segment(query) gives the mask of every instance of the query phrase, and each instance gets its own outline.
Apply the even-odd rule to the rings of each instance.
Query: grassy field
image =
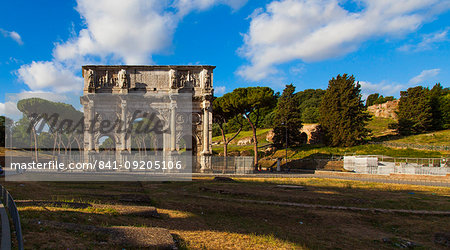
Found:
[[[426,249],[439,249],[444,247],[433,242],[434,234],[448,230],[450,216],[422,215],[352,211],[334,209],[306,208],[251,203],[244,200],[258,200],[372,208],[450,211],[450,188],[445,188],[310,178],[294,179],[237,179],[233,182],[220,182],[207,178],[199,178],[191,182],[141,183],[114,183],[110,182],[84,183],[40,182],[2,183],[16,199],[21,218],[26,248],[99,248],[103,249],[120,248],[138,248],[143,246],[129,234],[127,243],[119,244],[109,241],[108,235],[99,231],[88,230],[86,226],[94,226],[109,229],[120,228],[139,233],[150,227],[166,228],[177,240],[180,249],[233,249],[237,248],[280,249],[350,249],[386,249],[395,248],[395,242],[411,241]],[[305,186],[303,190],[277,188],[276,184],[295,184]],[[151,206],[155,206],[160,216],[156,217],[144,213]],[[68,202],[58,206],[41,201]],[[121,198],[134,194],[134,200],[125,201]],[[384,242],[383,238],[389,238],[389,242]]]

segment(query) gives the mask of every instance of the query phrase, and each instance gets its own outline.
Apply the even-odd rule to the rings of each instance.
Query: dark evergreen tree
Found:
[[[432,102],[430,92],[430,90],[421,86],[410,88],[406,91],[401,91],[400,95],[398,115],[398,132],[403,135],[422,133],[428,131],[432,130],[434,126],[433,119],[433,115]]]
[[[376,101],[377,101],[380,96],[379,93],[373,93],[375,94],[371,94],[367,97],[366,102],[366,107],[368,107],[374,105]]]
[[[261,123],[261,127],[264,128],[273,128],[275,123],[275,107],[271,112],[266,115],[265,116],[263,119]]]
[[[440,101],[440,105],[442,113],[442,128],[445,129],[450,129],[450,89],[448,88],[445,89],[446,94],[442,95]]]
[[[303,123],[317,123],[319,119],[319,116],[318,107],[306,107],[301,114],[301,119]]]
[[[361,87],[359,83],[355,83],[355,79],[353,75],[351,76],[344,74],[331,79],[325,94],[323,98],[319,109],[320,115],[319,120],[323,130],[326,135],[324,139],[326,143],[332,146],[352,146],[361,142],[367,136],[369,131],[366,127],[367,123],[371,116],[366,112],[366,108],[361,99]]]
[[[395,100],[396,99],[392,96],[388,96],[384,97],[383,95],[379,95],[378,93],[374,93],[374,94],[369,95],[366,100],[366,107],[372,106],[373,105],[386,103],[386,102]]]
[[[386,102],[395,100],[396,99],[392,96],[388,96],[384,97],[382,96],[376,100],[375,103],[376,104],[381,104],[386,103]]]
[[[433,129],[437,130],[441,129],[446,128],[450,125],[449,114],[449,109],[450,109],[448,100],[446,102],[446,97],[450,92],[449,88],[444,89],[440,83],[436,83],[430,91],[430,97],[432,112],[433,125]]]
[[[318,121],[319,113],[318,109],[320,105],[322,98],[325,93],[325,90],[319,89],[306,89],[295,94],[295,98],[299,106],[299,112],[301,116],[303,123],[317,123]]]
[[[288,146],[297,146],[305,142],[304,138],[301,135],[300,130],[302,126],[301,118],[301,114],[299,111],[299,106],[297,105],[297,101],[294,94],[296,88],[291,84],[287,85],[278,101],[277,106],[275,110],[274,127],[274,136],[273,140],[276,145],[281,146],[286,146],[286,140]]]

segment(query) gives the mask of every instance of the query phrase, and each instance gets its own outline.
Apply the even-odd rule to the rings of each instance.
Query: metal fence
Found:
[[[224,157],[224,156],[200,156],[196,157],[195,166],[193,169],[193,173],[204,173],[241,174],[249,174],[253,173],[254,169],[254,161],[253,157],[249,156]]]
[[[380,144],[391,147],[406,148],[416,149],[423,150],[429,150],[434,151],[432,150],[439,151],[450,151],[450,146],[442,145],[425,145],[417,144],[403,143],[385,142],[381,142]]]
[[[6,208],[13,222],[17,241],[18,247],[20,250],[24,249],[23,242],[23,237],[21,229],[20,217],[15,203],[14,200],[11,195],[4,187],[0,185],[2,197],[2,202]]]
[[[432,158],[424,158],[402,157],[395,157],[380,155],[358,155],[358,157],[375,157],[377,158],[379,162],[391,162],[396,163],[396,165],[403,163],[421,165],[419,166],[434,167],[450,167],[450,157]]]

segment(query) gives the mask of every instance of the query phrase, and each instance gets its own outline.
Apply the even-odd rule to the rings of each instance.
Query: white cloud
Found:
[[[12,39],[18,43],[20,45],[24,44],[23,43],[23,42],[20,35],[17,32],[13,31],[8,31],[0,28],[0,32],[4,37],[8,37]]]
[[[432,79],[440,73],[440,69],[432,69],[428,70],[424,70],[418,75],[410,79],[408,83],[398,83],[386,81],[382,81],[378,83],[374,83],[366,81],[359,81],[361,88],[361,92],[365,100],[369,94],[378,93],[385,96],[390,96],[399,97],[401,91],[407,90],[408,88],[413,87],[418,84],[422,84],[424,86],[429,86],[431,83],[430,79]]]
[[[449,28],[447,28],[447,29],[429,34],[426,34],[422,36],[422,40],[417,44],[408,44],[403,46],[398,49],[401,51],[412,51],[414,52],[428,50],[432,49],[436,44],[441,42],[448,41],[449,41],[448,34]]]
[[[361,92],[364,100],[369,95],[374,93],[378,93],[384,96],[393,96],[398,97],[400,93],[400,91],[405,90],[406,90],[408,86],[404,84],[395,83],[391,83],[386,81],[383,81],[379,83],[373,83],[365,81],[359,81],[359,82],[361,86]]]
[[[8,97],[8,101],[16,101],[16,102],[23,99],[32,98],[39,98],[44,99],[55,102],[67,102],[70,98],[67,96],[63,94],[57,94],[53,92],[32,91],[23,91],[23,92],[15,94],[11,94],[6,97]]]
[[[118,60],[122,60],[127,64],[145,64],[152,63],[151,55],[168,48],[171,44],[174,33],[178,23],[185,15],[194,10],[205,10],[217,4],[225,4],[235,8],[241,7],[248,0],[180,0],[168,5],[166,1],[130,0],[125,1],[119,0],[99,0],[95,1],[83,0],[78,0],[77,10],[86,23],[86,28],[81,30],[77,36],[64,43],[58,43],[54,50],[54,56],[59,60],[73,59],[89,55],[104,57],[112,55]],[[168,10],[172,5],[176,10]]]
[[[289,69],[289,73],[293,75],[297,75],[296,76],[303,74],[306,70],[306,68],[305,64],[301,63],[298,64],[293,66],[292,65]]]
[[[8,101],[4,103],[0,103],[0,115],[7,116],[5,117],[14,118],[19,117],[23,114],[17,109],[17,106],[15,102]]]
[[[214,92],[215,94],[220,96],[226,93],[226,86],[215,86],[214,88]]]
[[[17,102],[23,99],[32,98],[40,98],[55,102],[63,102],[68,103],[74,105],[74,103],[79,105],[79,99],[75,96],[67,96],[63,94],[56,94],[53,92],[44,92],[24,91],[19,93],[9,94],[9,93],[5,95],[5,103],[0,103],[0,115],[3,115],[14,120],[14,121],[18,121],[22,116],[22,112],[17,109]]]
[[[45,90],[52,91],[59,93],[64,92],[80,92],[82,89],[83,80],[81,77],[77,76],[70,70],[66,68],[62,64],[55,62],[50,62],[46,61],[42,62],[34,62],[34,60],[31,64],[23,65],[20,68],[17,72],[17,74],[20,80],[27,84],[29,88],[33,91],[41,91]]]
[[[6,64],[20,64],[24,62],[20,59],[18,59],[14,57],[10,57],[8,61],[7,60]]]
[[[21,67],[18,71],[18,77],[34,91],[41,90],[53,90],[58,92],[81,91],[82,79],[73,73],[80,71],[80,66],[84,64],[105,64],[109,63],[120,64],[152,64],[152,54],[161,52],[170,47],[175,30],[180,20],[191,11],[202,11],[218,4],[225,4],[234,9],[240,8],[248,0],[178,0],[170,1],[148,0],[98,0],[94,1],[86,0],[78,0],[76,9],[84,22],[85,27],[67,41],[56,43],[53,52],[53,61],[35,62]]]
[[[78,0],[77,10],[86,23],[86,28],[81,30],[78,36],[71,39],[65,43],[58,44],[55,49],[54,54],[58,60],[65,60],[87,55],[94,55],[104,57],[112,54],[118,58],[123,59],[126,64],[142,64],[151,62],[151,54],[161,50],[171,43],[171,39],[177,23],[177,18],[174,13],[164,11],[164,1],[154,1],[132,0],[125,1],[117,0],[100,0],[96,1],[82,0]]]
[[[248,0],[176,0],[174,4],[173,4],[178,10],[178,15],[183,16],[194,10],[205,10],[210,8],[215,5],[221,4],[230,6],[233,10],[236,10],[240,8],[247,3]]]
[[[428,70],[424,70],[418,75],[414,77],[409,80],[409,83],[416,84],[422,84],[432,79],[439,74],[440,70],[441,69],[430,69]]]
[[[362,11],[351,12],[343,8],[338,0],[282,0],[272,2],[266,6],[266,11],[252,14],[249,30],[244,36],[244,45],[237,51],[250,61],[250,65],[245,65],[238,69],[237,73],[243,77],[252,80],[259,80],[277,72],[276,65],[298,59],[306,62],[317,61],[345,55],[358,49],[361,43],[374,38],[387,37],[398,37],[416,30],[425,22],[430,20],[436,15],[450,8],[450,2],[434,0],[427,1],[411,0],[384,1],[378,0],[361,0]]]

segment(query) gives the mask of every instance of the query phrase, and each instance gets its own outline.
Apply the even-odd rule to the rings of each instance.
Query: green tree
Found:
[[[447,89],[447,94],[445,94],[442,96],[441,97],[440,102],[442,113],[442,128],[445,129],[450,129],[450,90],[448,87]]]
[[[443,125],[442,113],[442,109],[440,106],[441,102],[441,98],[443,95],[444,90],[442,86],[439,82],[433,86],[429,93],[430,97],[430,103],[432,111],[432,117],[433,129],[437,130],[442,129]]]
[[[13,121],[9,118],[4,116],[0,116],[0,145],[1,147],[5,147],[8,143],[6,143],[6,139],[10,136],[13,123]],[[10,144],[9,146],[11,146]]]
[[[386,103],[386,102],[395,100],[396,99],[392,96],[388,96],[384,97],[382,96],[374,103],[377,104],[381,104]]]
[[[28,130],[30,123],[29,119],[25,116],[23,116],[19,121],[14,124],[15,125],[11,128],[12,142],[11,147],[20,148],[31,148],[32,144],[31,135]]]
[[[17,104],[18,109],[24,114],[31,129],[31,136],[33,137],[36,162],[38,159],[38,147],[39,141],[48,142],[48,137],[50,134],[54,139],[53,151],[54,155],[57,147],[59,152],[62,144],[66,153],[71,150],[72,144],[75,141],[78,146],[79,150],[81,150],[82,135],[82,125],[80,122],[83,118],[83,113],[77,110],[73,106],[64,103],[54,102],[39,98],[29,98],[20,100]],[[49,134],[42,134],[42,141],[39,138],[45,123],[49,128]]]
[[[47,132],[41,132],[38,136],[38,144],[41,149],[45,149],[47,150],[52,148],[53,144],[53,142],[51,134]]]
[[[221,131],[220,130],[219,125],[213,122],[212,127],[212,136],[214,137],[219,136],[221,135]]]
[[[271,111],[271,112],[264,116],[264,117],[261,123],[261,127],[264,128],[273,128],[273,127],[275,123],[275,109]]]
[[[378,93],[374,93],[374,94],[369,95],[366,100],[366,107],[372,106],[373,105],[386,103],[386,102],[395,100],[396,99],[392,96],[388,96],[384,97],[383,95],[379,95]]]
[[[398,132],[403,135],[422,133],[433,129],[433,116],[432,103],[431,99],[430,90],[421,86],[410,88],[406,91],[401,91],[400,95],[401,95],[399,102],[398,115]]]
[[[39,123],[41,121],[37,119],[33,119],[33,117],[44,112],[49,109],[49,101],[39,98],[27,98],[29,99],[24,99],[20,100],[17,104],[17,108],[28,118],[30,122],[31,132],[33,137],[34,145],[35,161],[38,162],[38,141],[36,127]]]
[[[267,87],[248,87],[246,88],[236,88],[233,92],[229,93],[229,102],[227,102],[223,108],[228,111],[235,113],[246,120],[250,126],[253,133],[254,156],[255,168],[258,167],[258,153],[257,149],[258,143],[256,134],[256,130],[259,126],[261,121],[264,117],[262,116],[263,112],[267,114],[267,107],[274,107],[276,100],[276,96],[271,88]]]
[[[218,125],[219,129],[220,129],[223,143],[224,151],[224,157],[227,158],[227,148],[229,143],[239,134],[242,129],[242,123],[239,128],[231,138],[227,139],[226,134],[226,129],[225,127],[228,122],[235,117],[236,117],[236,113],[234,113],[234,110],[230,104],[230,100],[233,93],[229,93],[221,97],[215,98],[213,102],[213,122]],[[226,167],[226,162],[225,165]]]
[[[448,102],[446,101],[446,97],[450,92],[450,88],[443,88],[441,84],[437,82],[430,91],[431,104],[432,112],[433,125],[433,129],[437,130],[442,129],[448,127],[447,124],[450,124],[449,115],[448,111],[450,108]]]
[[[380,104],[387,103],[385,102],[391,101],[395,99],[393,96],[386,96],[385,98],[382,94],[373,104]]]
[[[303,137],[301,135],[300,130],[302,126],[301,115],[299,111],[299,107],[295,98],[294,91],[295,93],[295,87],[291,84],[286,86],[281,96],[278,100],[276,110],[275,108],[274,130],[273,128],[274,134],[273,140],[276,145],[281,146],[297,146],[304,143]]]
[[[100,150],[107,151],[114,151],[115,149],[115,144],[113,140],[109,137],[107,138],[103,141],[99,147]]]
[[[366,127],[367,123],[371,116],[366,112],[366,108],[361,99],[361,87],[359,83],[355,83],[355,79],[353,75],[351,76],[344,74],[331,79],[325,94],[323,98],[319,109],[320,113],[319,121],[326,135],[325,139],[327,144],[334,146],[352,146],[360,142],[367,136],[369,131]]]
[[[260,119],[257,125],[257,128],[272,128],[273,126],[274,113],[275,105],[261,108],[258,113],[252,113],[250,116],[251,120]],[[248,131],[252,129],[250,125],[247,121],[247,119],[242,116],[233,116],[227,123],[225,129],[226,133],[235,133],[240,129],[243,131]],[[279,93],[275,93],[275,98],[278,98]],[[219,130],[217,135],[221,135],[220,134]],[[276,103],[276,101],[273,102]]]
[[[374,105],[376,101],[377,101],[380,96],[379,93],[373,93],[375,94],[371,94],[367,97],[366,102],[366,107],[368,107]]]
[[[295,94],[295,98],[299,106],[298,112],[301,114],[303,124],[304,123],[317,123],[319,119],[319,108],[322,98],[325,93],[325,90],[319,89],[306,89]]]
[[[317,123],[319,119],[319,117],[318,106],[317,108],[313,107],[307,107],[306,110],[305,108],[301,114],[301,118],[302,122],[307,123]]]
[[[241,126],[242,126],[242,131],[247,131],[251,130],[251,126],[250,125],[246,120],[245,118],[240,115],[239,115],[230,119],[227,123],[225,127],[226,134],[227,133],[233,133],[238,131]]]

